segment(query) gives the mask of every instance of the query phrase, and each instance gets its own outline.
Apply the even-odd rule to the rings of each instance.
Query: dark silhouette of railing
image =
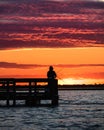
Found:
[[[58,105],[58,80],[56,79],[39,78],[38,78],[0,78],[0,104],[1,102],[0,106],[2,104],[2,100],[6,101],[6,105],[9,106],[11,105],[10,102],[11,100],[13,106],[17,106],[16,105],[17,100],[23,100],[25,101],[25,105],[32,106],[42,105],[42,100],[49,100],[51,101],[50,105]]]

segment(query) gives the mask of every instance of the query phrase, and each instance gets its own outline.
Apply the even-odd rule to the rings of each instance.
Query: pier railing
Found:
[[[19,100],[23,100],[25,101],[25,105],[29,105],[33,106],[37,105],[41,105],[41,100],[51,100],[51,105],[58,105],[58,83],[57,79],[38,78],[0,78],[0,99],[1,101],[4,100],[6,101],[6,105],[9,106],[10,106],[10,101],[11,101],[14,103],[11,105],[16,106],[16,101]]]

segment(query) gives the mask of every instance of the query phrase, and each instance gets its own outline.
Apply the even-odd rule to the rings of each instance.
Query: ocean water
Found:
[[[8,108],[4,107],[0,107],[0,130],[104,130],[104,90],[102,91],[92,90],[94,91],[87,91],[83,90],[85,91],[59,91],[59,106],[55,107],[12,107]]]

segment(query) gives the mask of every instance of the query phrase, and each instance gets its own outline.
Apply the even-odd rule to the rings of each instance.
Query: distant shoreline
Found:
[[[94,85],[58,85],[58,90],[104,90],[104,84],[96,84]]]

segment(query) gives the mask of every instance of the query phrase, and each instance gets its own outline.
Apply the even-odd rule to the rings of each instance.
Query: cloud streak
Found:
[[[104,2],[93,1],[75,0],[77,1],[68,0],[60,1],[62,2],[55,0],[39,0],[35,1],[31,0],[23,1],[25,0],[14,0],[8,0],[10,1],[4,0],[6,1],[0,2],[0,49],[8,49],[23,48],[48,47],[54,48],[69,47],[100,47],[104,47],[104,20],[103,16],[104,12],[103,7],[104,9]]]
[[[24,69],[28,69],[40,67],[49,67],[50,65],[36,64],[22,64],[7,62],[0,62],[0,68],[13,68]],[[104,67],[104,64],[54,64],[53,66],[55,67],[68,68],[84,67]]]
[[[45,65],[31,64],[20,64],[16,63],[4,62],[0,62],[0,68],[10,68],[15,69],[13,68],[22,69],[27,69],[39,67],[45,67]]]
[[[53,65],[57,67],[70,68],[83,67],[104,67],[104,64],[56,64],[58,65]]]

